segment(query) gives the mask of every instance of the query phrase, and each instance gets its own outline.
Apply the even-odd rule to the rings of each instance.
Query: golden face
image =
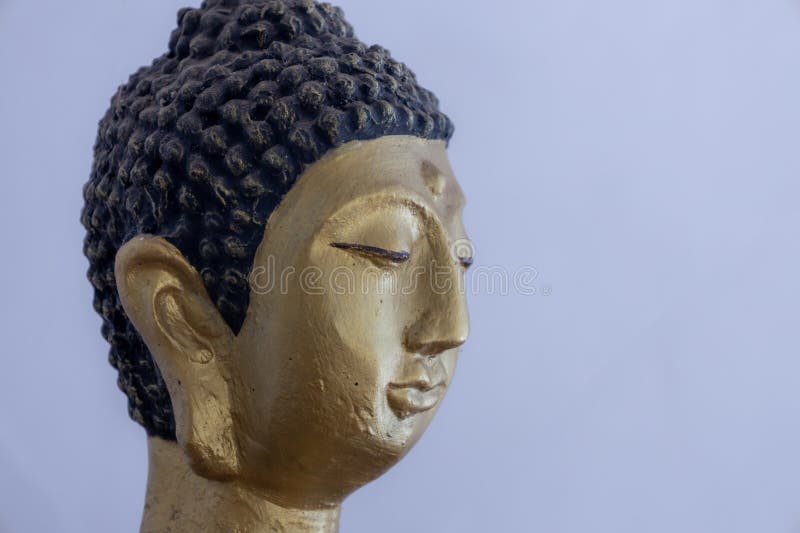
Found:
[[[254,481],[293,500],[315,493],[318,499],[334,502],[384,472],[410,449],[427,427],[452,379],[458,348],[468,336],[468,318],[462,286],[463,271],[472,258],[458,255],[457,244],[466,240],[461,218],[464,199],[447,160],[444,142],[405,137],[386,137],[374,141],[350,143],[330,154],[307,170],[271,217],[254,263],[248,316],[236,340],[231,370],[239,389],[238,429],[243,449],[243,471],[258,475]]]
[[[251,293],[247,316],[238,335],[234,335],[212,303],[196,270],[163,238],[139,235],[118,251],[115,270],[122,305],[149,348],[168,388],[175,413],[177,440],[193,471],[201,477],[234,482],[286,508],[312,509],[338,506],[347,495],[382,474],[408,452],[430,423],[452,379],[458,350],[469,334],[462,273],[472,260],[461,219],[464,199],[447,160],[444,143],[407,136],[389,136],[375,140],[350,143],[335,150],[308,168],[269,219],[250,277]]]

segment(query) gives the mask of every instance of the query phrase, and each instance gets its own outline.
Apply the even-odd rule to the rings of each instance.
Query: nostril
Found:
[[[459,338],[457,339],[412,343],[408,343],[408,347],[412,352],[430,356],[437,355],[445,351],[461,346],[466,340],[466,338]]]

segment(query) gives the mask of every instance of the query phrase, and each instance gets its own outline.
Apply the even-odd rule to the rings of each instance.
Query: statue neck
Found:
[[[313,510],[288,509],[272,503],[262,496],[234,482],[219,482],[200,477],[191,470],[178,444],[152,436],[148,441],[149,467],[148,482],[144,513],[141,528],[142,533],[173,531],[177,533],[202,531],[217,532],[245,531],[255,533],[261,532],[288,531],[300,533],[337,533],[340,508]]]

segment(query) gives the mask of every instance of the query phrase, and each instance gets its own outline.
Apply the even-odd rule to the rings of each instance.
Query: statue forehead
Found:
[[[262,246],[256,257],[257,263],[266,246],[282,232],[292,235],[291,242],[298,235],[311,235],[317,232],[322,224],[341,209],[354,202],[385,196],[413,202],[432,212],[445,224],[460,218],[464,202],[464,195],[454,175],[447,156],[445,142],[408,136],[387,136],[378,139],[352,142],[333,150],[306,170],[273,213],[265,228]]]
[[[409,136],[387,136],[369,141],[355,141],[334,150],[309,168],[298,180],[298,186],[306,188],[306,194],[318,193],[328,198],[345,202],[356,197],[373,195],[385,191],[399,194],[404,190],[413,193],[432,207],[459,208],[464,205],[464,195],[455,177],[446,154],[446,145],[444,141],[423,139]]]

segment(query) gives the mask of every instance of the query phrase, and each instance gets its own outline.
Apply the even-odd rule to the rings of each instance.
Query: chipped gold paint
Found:
[[[340,505],[349,494],[383,474],[410,450],[430,423],[453,376],[458,348],[469,335],[465,296],[458,290],[466,258],[454,257],[451,245],[466,238],[460,217],[464,201],[447,159],[444,143],[407,136],[391,136],[364,142],[353,142],[334,150],[307,169],[270,218],[254,262],[249,309],[241,331],[234,336],[208,296],[198,273],[175,248],[162,238],[143,235],[129,241],[116,256],[116,280],[124,308],[148,346],[167,384],[176,418],[177,444],[152,437],[149,441],[150,475],[142,531],[196,532],[337,531]],[[348,291],[333,290],[342,271],[352,278]],[[444,291],[434,289],[434,270],[454,287]],[[300,281],[303,272],[315,272],[316,284],[311,288]],[[269,277],[282,277],[269,289]],[[397,291],[398,286],[414,288],[407,292]]]

